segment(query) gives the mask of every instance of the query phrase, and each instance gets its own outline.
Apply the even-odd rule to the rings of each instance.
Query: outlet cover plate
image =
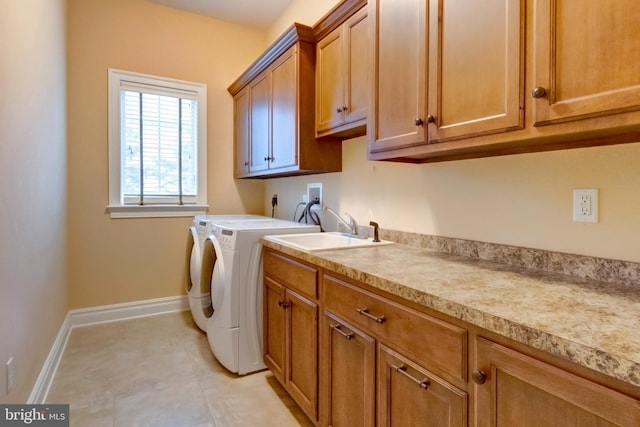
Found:
[[[317,209],[323,206],[322,183],[307,183],[307,201],[311,201],[317,198],[320,204],[312,206],[312,209]]]
[[[598,223],[598,189],[573,189],[573,221],[577,222]]]
[[[14,358],[10,357],[6,363],[6,394],[9,394],[13,388],[15,380],[14,365]]]

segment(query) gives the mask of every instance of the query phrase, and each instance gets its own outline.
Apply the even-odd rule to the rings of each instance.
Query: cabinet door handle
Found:
[[[272,157],[265,157],[264,159],[265,163],[267,161],[272,161],[275,159]]]
[[[435,123],[435,116],[431,115],[427,115],[427,122],[428,124]]]
[[[414,122],[415,126],[422,126],[424,123],[423,119],[419,117],[415,118]]]
[[[430,379],[426,378],[422,380],[416,378],[407,372],[407,368],[404,364],[399,366],[391,365],[391,366],[395,371],[405,376],[420,386],[422,389],[427,390],[430,385]]]
[[[339,324],[330,324],[330,328],[335,331],[337,332],[345,338],[345,339],[350,340],[354,337],[354,333],[352,332],[346,332],[342,331]]]
[[[338,113],[340,113],[344,110],[341,108],[337,108],[336,111]]]
[[[475,383],[481,385],[485,383],[486,381],[486,373],[481,370],[473,370],[472,373],[472,378]]]
[[[532,97],[536,99],[537,99],[541,98],[545,96],[546,92],[545,88],[541,87],[535,87],[532,91]]]
[[[376,321],[377,323],[382,324],[386,322],[386,319],[384,315],[380,316],[376,316],[369,313],[368,308],[364,307],[366,308],[356,308],[356,311],[360,314],[365,316],[366,317]]]
[[[343,112],[347,112],[348,111],[348,107],[347,106],[343,106],[342,109]]]
[[[289,303],[282,300],[280,300],[279,299],[278,304],[281,308],[285,309],[289,307]]]

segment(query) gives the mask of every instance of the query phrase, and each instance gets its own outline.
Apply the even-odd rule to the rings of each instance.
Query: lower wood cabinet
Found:
[[[273,372],[274,376],[285,388],[300,407],[312,421],[317,421],[318,417],[318,308],[317,299],[303,294],[317,287],[317,270],[267,251],[263,259],[264,269],[263,304],[263,355],[266,366]]]
[[[437,318],[356,282],[294,259],[268,248],[263,254],[264,278],[264,362],[314,424],[325,427],[421,426],[432,427],[636,427],[640,426],[640,390],[607,378],[595,376],[589,370],[532,349],[464,322]]]
[[[263,301],[263,316],[264,320],[263,329],[263,350],[265,363],[279,382],[284,384],[285,373],[286,341],[285,314],[283,307],[285,298],[283,286],[265,276],[264,280]]]
[[[467,426],[467,394],[451,385],[400,354],[379,343],[378,347],[377,378],[377,418],[379,426],[389,426],[402,427],[409,426],[462,427]]]
[[[640,426],[640,401],[631,397],[602,386],[483,338],[476,338],[477,349],[475,363],[476,369],[473,374],[475,386],[476,427],[559,427],[601,427],[618,426],[635,427]]]
[[[465,329],[433,317],[366,290],[356,284],[325,273],[322,279],[322,300],[324,307],[387,345],[419,363],[449,381],[458,384],[466,384],[467,370],[467,333]]]
[[[361,331],[326,310],[322,320],[321,377],[321,424],[326,426],[339,427],[373,427],[375,419],[375,341],[372,337]]]
[[[333,427],[404,426],[467,427],[467,394],[432,372],[432,368],[456,380],[464,375],[466,363],[466,331],[372,293],[344,280],[326,274],[322,276],[322,304],[325,309],[322,324],[320,355],[322,362],[321,412],[320,425]]]

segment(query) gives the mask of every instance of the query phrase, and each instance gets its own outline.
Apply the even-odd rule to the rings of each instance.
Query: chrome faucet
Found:
[[[355,235],[353,236],[358,236],[358,225],[355,219],[349,214],[345,212],[345,214],[348,218],[348,222],[332,209],[326,206],[322,209],[330,213],[338,219],[339,223],[343,224],[349,231],[349,233]]]

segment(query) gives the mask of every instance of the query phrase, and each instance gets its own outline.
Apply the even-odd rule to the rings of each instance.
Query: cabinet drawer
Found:
[[[264,273],[285,286],[313,299],[317,299],[318,295],[317,284],[318,270],[311,267],[270,251],[263,252],[263,267]]]
[[[379,337],[383,342],[403,352],[429,370],[450,375],[466,382],[467,372],[467,331],[461,328],[399,304],[386,298],[371,293],[351,284],[330,276],[323,276],[323,297],[326,308],[348,321]]]

